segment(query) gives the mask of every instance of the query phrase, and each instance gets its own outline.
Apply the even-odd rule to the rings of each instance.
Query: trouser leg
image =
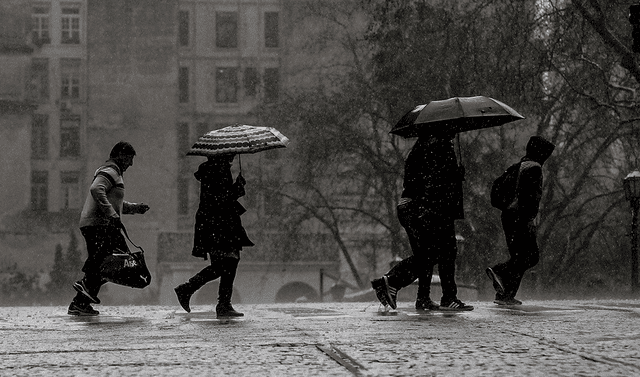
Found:
[[[455,226],[453,220],[449,221],[442,221],[434,229],[434,241],[439,247],[438,269],[441,282],[442,292],[442,301],[449,301],[457,299],[457,285],[455,279],[455,275],[457,252],[457,247],[455,235]]]
[[[418,284],[417,301],[423,301],[430,300],[430,290],[431,282],[433,275],[433,267],[426,269],[422,271],[418,278]]]
[[[535,226],[530,225],[526,222],[519,221],[512,215],[507,213],[503,213],[502,222],[510,257],[508,261],[498,264],[493,268],[495,273],[501,277],[505,290],[504,297],[495,297],[499,299],[510,298],[514,298],[518,290],[525,272],[536,265],[539,260],[539,250],[537,244]]]
[[[218,296],[218,304],[230,304],[233,291],[233,285],[235,278],[238,264],[239,260],[234,258],[226,258],[221,261],[222,269],[220,279],[219,289]]]

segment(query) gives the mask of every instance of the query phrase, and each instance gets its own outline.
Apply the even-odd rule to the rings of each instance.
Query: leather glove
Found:
[[[143,203],[139,203],[136,207],[136,213],[141,214],[143,214],[147,212],[150,208],[149,206]]]

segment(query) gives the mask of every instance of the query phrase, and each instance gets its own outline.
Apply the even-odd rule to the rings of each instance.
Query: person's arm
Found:
[[[142,214],[146,213],[149,209],[150,207],[147,205],[143,203],[133,203],[125,201],[123,203],[123,214]]]
[[[114,217],[119,217],[116,211],[108,200],[107,196],[107,192],[111,189],[113,184],[108,178],[103,175],[99,174],[95,178],[91,185],[90,190],[91,195],[97,204],[98,208],[109,218]]]
[[[534,220],[538,213],[539,204],[542,194],[542,171],[541,166],[537,165],[524,169],[521,173],[517,189],[517,198],[518,212],[520,217],[529,221]]]

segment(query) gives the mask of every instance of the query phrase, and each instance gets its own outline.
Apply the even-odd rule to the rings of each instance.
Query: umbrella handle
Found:
[[[240,175],[242,171],[241,160],[241,154],[238,154],[239,167]]]

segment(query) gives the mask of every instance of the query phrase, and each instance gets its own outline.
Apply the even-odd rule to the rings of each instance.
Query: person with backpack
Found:
[[[496,293],[494,302],[499,305],[519,305],[523,303],[515,298],[524,274],[529,269],[535,266],[539,260],[539,251],[536,239],[537,229],[535,222],[537,217],[542,193],[543,181],[542,166],[552,153],[555,148],[554,144],[540,136],[533,136],[529,139],[526,149],[526,154],[519,162],[512,165],[494,182],[491,192],[491,204],[502,211],[501,220],[510,257],[507,261],[486,269],[486,273],[492,281]]]
[[[397,291],[419,278],[419,286],[415,306],[418,310],[440,310],[463,311],[473,310],[473,306],[467,305],[458,299],[455,278],[455,264],[457,253],[454,220],[464,218],[462,203],[462,182],[464,178],[464,171],[457,163],[453,142],[454,133],[420,136],[412,148],[405,162],[403,189],[397,209],[398,218],[407,233],[413,254],[402,260],[383,276],[370,282],[380,302],[384,305],[396,309]],[[430,285],[433,268],[437,263],[442,289],[442,297],[439,305],[430,299]]]
[[[123,173],[132,165],[136,153],[131,143],[120,141],[112,149],[108,160],[95,171],[92,183],[81,213],[79,225],[82,234],[86,242],[88,257],[82,269],[84,277],[72,285],[77,292],[68,309],[68,314],[78,316],[94,316],[100,313],[90,305],[100,303],[98,296],[101,286],[106,282],[101,278],[100,267],[104,259],[116,249],[129,250],[121,230],[123,226],[120,218],[122,214],[144,214],[149,210],[149,206],[142,203],[131,203],[124,200],[124,188]]]

